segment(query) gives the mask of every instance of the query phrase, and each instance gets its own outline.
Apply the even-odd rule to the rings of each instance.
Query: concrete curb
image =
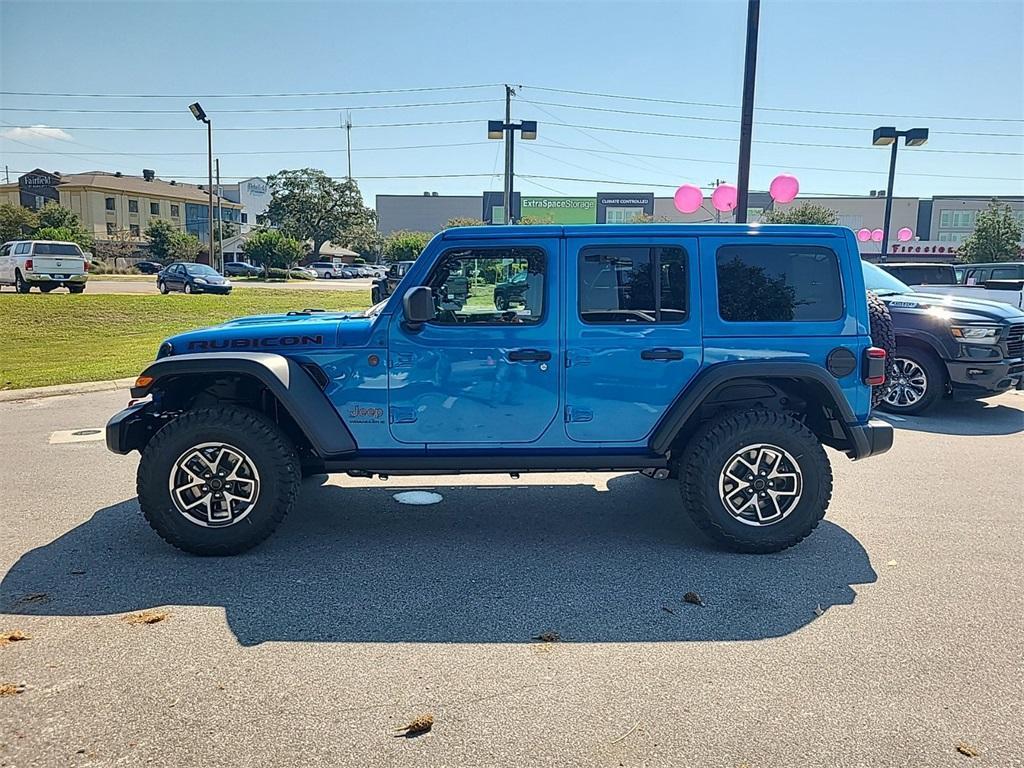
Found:
[[[14,390],[6,390],[0,391],[0,403],[21,401],[25,400],[65,395],[129,389],[135,381],[134,377],[115,380],[87,382]]]

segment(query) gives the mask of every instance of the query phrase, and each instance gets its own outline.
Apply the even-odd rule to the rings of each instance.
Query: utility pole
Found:
[[[736,223],[747,223],[750,161],[753,117],[760,0],[748,0],[745,60],[741,115],[740,140],[737,180],[737,198]]]
[[[347,177],[350,181],[352,178],[351,145],[351,132],[352,124],[350,111],[346,113],[346,118],[343,126],[346,130],[346,144],[347,162],[348,170]]]
[[[224,267],[223,248],[223,226],[221,200],[222,196],[222,191],[220,179],[219,158],[216,158],[216,165],[217,204],[217,237],[218,245],[219,265],[222,271]]]
[[[5,171],[6,183],[10,183],[9,171],[9,167],[5,164]]]
[[[505,223],[510,224],[514,223],[512,203],[513,197],[513,178],[512,174],[513,164],[513,154],[514,130],[511,126],[511,100],[515,90],[506,83],[505,88],[506,93],[505,116],[505,170],[503,203],[504,201]]]

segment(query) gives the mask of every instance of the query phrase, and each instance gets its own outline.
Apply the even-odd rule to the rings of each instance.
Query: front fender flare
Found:
[[[174,377],[189,375],[215,376],[219,374],[237,374],[252,377],[264,385],[288,413],[305,435],[316,453],[323,458],[354,452],[357,446],[350,431],[323,391],[297,361],[283,355],[261,352],[210,352],[166,357],[151,363],[138,377],[146,385],[133,387],[131,393],[133,398],[145,397]]]

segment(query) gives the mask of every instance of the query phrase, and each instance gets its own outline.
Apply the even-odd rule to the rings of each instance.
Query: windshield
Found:
[[[189,264],[186,266],[186,270],[190,275],[201,276],[219,276],[218,272],[207,265],[199,264]]]
[[[911,292],[910,288],[902,282],[877,266],[866,261],[862,261],[863,271],[866,289],[872,291],[878,295],[891,295]]]

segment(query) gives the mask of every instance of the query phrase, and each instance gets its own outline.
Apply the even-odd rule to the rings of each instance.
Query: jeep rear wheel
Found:
[[[681,491],[686,510],[699,528],[717,543],[735,551],[754,553],[778,552],[796,544],[812,532],[824,515],[831,497],[832,477],[828,459],[819,441],[801,422],[787,415],[767,410],[749,410],[729,413],[705,425],[692,439],[684,453],[679,466]]]
[[[187,412],[161,429],[144,449],[137,474],[137,489],[141,510],[152,528],[169,543],[178,548],[197,555],[233,555],[248,550],[268,538],[293,505],[300,485],[300,462],[293,447],[278,426],[259,413],[244,408],[227,406]]]

